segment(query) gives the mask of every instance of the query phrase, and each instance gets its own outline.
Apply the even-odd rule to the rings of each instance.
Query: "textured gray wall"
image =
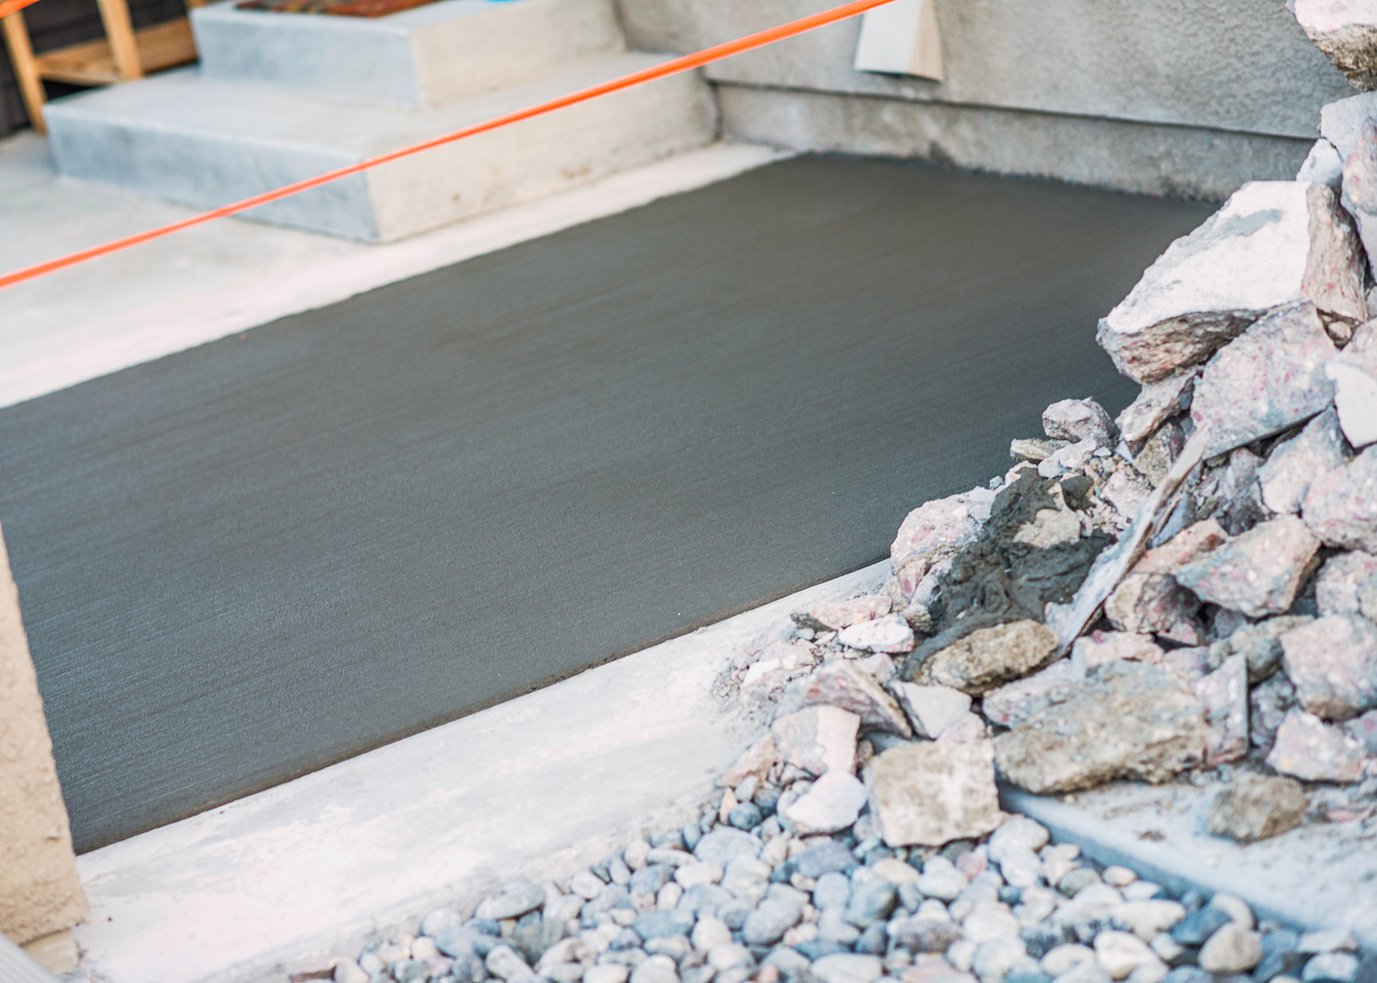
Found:
[[[944,84],[856,72],[851,66],[860,22],[839,24],[712,67],[708,75],[722,85],[728,131],[802,148],[854,150],[951,159],[965,166],[1015,170],[1152,192],[1222,196],[1246,178],[1290,176],[1315,133],[1320,105],[1352,91],[1305,36],[1278,0],[936,0],[948,75]],[[634,44],[651,49],[689,50],[822,9],[820,0],[618,0]],[[1021,116],[1030,113],[1079,118],[1047,123],[1047,147],[1029,147],[1029,167],[1017,167],[1018,144],[1040,136]]]

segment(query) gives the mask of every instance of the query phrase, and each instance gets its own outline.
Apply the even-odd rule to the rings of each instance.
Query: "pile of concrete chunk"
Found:
[[[783,788],[780,811],[801,829],[842,829],[868,802],[890,846],[937,845],[993,828],[995,777],[1035,793],[1069,793],[1119,779],[1163,782],[1191,769],[1222,767],[1233,776],[1209,818],[1212,831],[1243,841],[1269,837],[1328,814],[1371,815],[1377,802],[1377,325],[1372,256],[1377,258],[1377,91],[1326,106],[1318,140],[1295,181],[1246,184],[1195,232],[1173,244],[1099,326],[1098,342],[1142,392],[1115,420],[1091,400],[1067,400],[1046,408],[1042,436],[1012,442],[1013,469],[984,487],[923,505],[907,516],[892,546],[893,575],[880,593],[795,616],[796,626],[738,665],[741,702],[773,717],[769,734],[747,754],[732,781],[751,771]],[[1355,83],[1377,87],[1377,3],[1296,0],[1294,11],[1307,31]],[[842,731],[863,736],[856,770],[806,760],[802,750]]]

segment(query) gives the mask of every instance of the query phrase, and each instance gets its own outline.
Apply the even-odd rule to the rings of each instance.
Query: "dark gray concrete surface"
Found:
[[[1168,243],[1204,218],[1203,207],[876,161],[798,159],[366,294],[0,411],[0,508],[79,850],[91,849],[417,731],[880,558],[908,508],[1002,472],[1010,437],[1036,433],[1041,407],[1062,396],[1095,395],[1117,408],[1131,393],[1093,343],[1094,325]]]

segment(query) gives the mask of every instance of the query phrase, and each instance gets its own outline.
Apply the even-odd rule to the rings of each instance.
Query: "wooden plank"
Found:
[[[35,129],[42,133],[45,129],[43,107],[46,97],[43,87],[40,66],[34,54],[23,13],[17,12],[0,21],[27,115]]]
[[[118,75],[121,80],[132,80],[142,77],[144,70],[140,61],[138,48],[126,0],[96,0]]]
[[[41,78],[81,85],[100,85],[113,83],[122,79],[109,44],[103,39],[66,46],[37,56]],[[196,60],[196,51],[189,19],[177,19],[138,30],[135,35],[140,65],[144,72],[155,72]]]

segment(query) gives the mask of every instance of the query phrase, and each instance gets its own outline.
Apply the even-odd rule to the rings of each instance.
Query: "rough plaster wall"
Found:
[[[718,96],[729,136],[798,150],[931,159],[966,169],[1019,174],[1145,194],[1222,200],[1247,181],[1266,177],[1291,178],[1304,158],[1312,142],[1197,128],[1150,126],[1116,121],[906,102],[881,98],[793,92],[723,84]]]
[[[87,903],[76,873],[67,814],[60,792],[48,730],[20,616],[17,591],[11,575],[3,538],[0,532],[0,791],[0,933],[21,944],[70,927],[87,916]]]
[[[968,166],[1081,180],[1098,169],[1103,184],[1128,189],[1165,185],[1223,189],[1205,197],[1219,197],[1249,178],[1287,177],[1297,141],[1314,139],[1321,105],[1353,92],[1298,26],[1279,0],[936,0],[948,78],[943,83],[857,72],[851,68],[860,22],[837,25],[711,66],[709,76],[723,86],[725,127],[738,135],[810,130],[835,149],[863,152],[880,143],[903,155],[926,156],[936,126],[963,126],[970,132],[946,134],[946,141],[966,148],[948,155]],[[618,0],[633,45],[647,49],[690,50],[825,8],[820,0]],[[1021,111],[1055,129],[1048,116],[1152,125],[1158,135],[1133,139],[1106,163],[1111,140],[1124,138],[1124,127],[1076,128],[1095,146],[1062,145],[1058,161],[1029,169],[1005,164],[1009,154],[994,146],[987,161],[977,154],[981,141],[1006,146],[1011,140],[971,136],[989,129],[988,120],[964,121],[962,110],[978,115],[1001,109],[1006,125]],[[836,126],[839,111],[818,94],[874,96],[842,126]],[[793,100],[727,97],[728,86],[789,92]],[[1216,151],[1242,150],[1243,158],[1211,157],[1206,151],[1212,139],[1200,131],[1214,131]],[[921,126],[902,144],[893,127],[899,118]],[[1013,126],[1020,139],[1037,137],[1028,126]],[[1230,140],[1229,134],[1251,134],[1251,141]],[[803,149],[807,143],[776,141]],[[772,113],[771,119],[741,113]]]

